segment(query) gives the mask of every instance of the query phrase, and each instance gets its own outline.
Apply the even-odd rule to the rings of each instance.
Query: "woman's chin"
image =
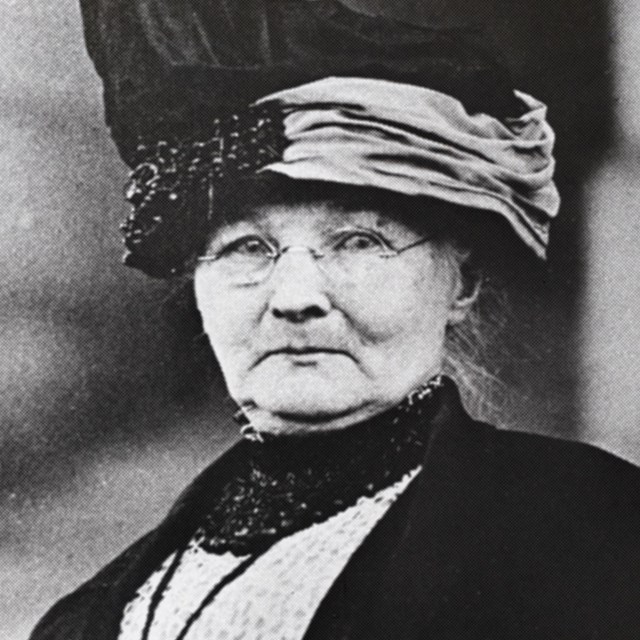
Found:
[[[252,422],[261,422],[264,430],[286,431],[295,430],[295,425],[299,424],[301,430],[321,430],[325,428],[337,428],[357,421],[369,413],[376,412],[370,408],[372,404],[377,404],[371,396],[370,382],[360,371],[346,370],[328,375],[324,372],[310,367],[302,367],[298,369],[287,369],[283,368],[278,371],[265,371],[251,377],[251,384],[244,388],[241,404],[250,408]]]
[[[317,407],[305,407],[297,406],[293,403],[287,404],[283,403],[278,406],[268,407],[256,406],[245,411],[251,424],[257,431],[276,435],[285,434],[300,434],[336,431],[365,420],[377,412],[368,407],[355,407],[321,406],[319,402]]]
[[[300,364],[275,360],[264,363],[252,371],[245,381],[255,399],[263,403],[293,407],[308,408],[312,411],[321,411],[323,407],[350,405],[368,394],[366,389],[371,386],[371,381],[351,360],[341,356],[335,356],[332,360]]]
[[[363,404],[363,397],[357,397],[350,388],[342,388],[338,385],[334,384],[325,385],[319,384],[313,387],[300,384],[289,384],[282,382],[282,386],[258,392],[253,397],[255,405],[271,413],[279,415],[311,422],[343,416],[361,408]]]

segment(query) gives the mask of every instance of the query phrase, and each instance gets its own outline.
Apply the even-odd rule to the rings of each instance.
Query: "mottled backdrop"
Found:
[[[100,87],[83,49],[79,10],[73,0],[0,0],[0,512],[0,637],[21,640],[51,602],[87,576],[157,520],[183,485],[235,436],[231,405],[218,382],[206,398],[188,395],[183,379],[188,358],[166,307],[172,288],[121,267],[117,224],[126,213],[121,194],[125,171],[103,126]],[[598,441],[627,456],[640,461],[638,381],[638,268],[633,233],[638,234],[636,135],[613,110],[619,103],[626,118],[634,118],[637,98],[619,79],[636,77],[638,56],[626,45],[634,34],[635,16],[620,15],[604,0],[507,0],[351,1],[352,6],[402,14],[417,21],[482,24],[506,53],[519,86],[546,101],[558,133],[559,181],[565,200],[561,218],[554,233],[547,287],[513,295],[514,363],[503,368],[503,377],[514,389],[511,418],[521,428]],[[538,314],[522,313],[531,300]]]

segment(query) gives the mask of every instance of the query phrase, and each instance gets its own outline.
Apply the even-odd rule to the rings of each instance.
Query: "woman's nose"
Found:
[[[274,317],[298,323],[325,316],[330,312],[331,304],[326,288],[326,279],[317,262],[317,258],[309,251],[290,251],[282,254],[278,260],[270,277],[272,290],[269,305],[270,310]]]

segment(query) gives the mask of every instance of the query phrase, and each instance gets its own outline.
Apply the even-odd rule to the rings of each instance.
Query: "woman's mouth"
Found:
[[[269,351],[261,356],[255,364],[258,364],[269,358],[279,356],[287,359],[297,364],[314,364],[325,357],[340,356],[344,356],[354,360],[353,356],[348,352],[342,349],[320,346],[310,346],[298,347],[289,346]]]

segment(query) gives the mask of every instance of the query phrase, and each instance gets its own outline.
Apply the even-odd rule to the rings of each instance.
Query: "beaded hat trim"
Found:
[[[172,224],[183,224],[186,216],[198,217],[201,225],[211,217],[211,189],[216,181],[251,174],[281,158],[286,144],[282,114],[279,110],[265,106],[252,106],[225,119],[216,119],[213,123],[213,135],[204,140],[182,141],[161,140],[150,144],[141,141],[136,150],[134,166],[125,189],[125,196],[133,209],[121,227],[126,249],[125,263],[140,268],[160,277],[177,274],[184,265],[169,259],[164,265],[149,265],[145,268],[143,246],[150,236],[162,234],[162,227],[170,228]],[[172,234],[175,244],[181,240]],[[183,252],[178,252],[177,257],[184,257]]]

